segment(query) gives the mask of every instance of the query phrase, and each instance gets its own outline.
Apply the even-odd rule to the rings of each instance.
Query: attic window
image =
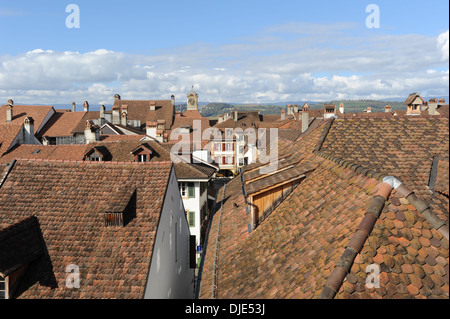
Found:
[[[143,154],[139,154],[138,156],[137,154],[137,161],[140,162],[147,162],[147,155]]]
[[[6,278],[5,278],[2,276],[0,276],[0,299],[7,299],[7,285]]]
[[[104,218],[105,226],[109,227],[114,226],[118,226],[122,227],[126,226],[131,219],[135,217],[136,213],[136,188],[122,187],[119,188],[112,201],[108,205],[104,213]]]

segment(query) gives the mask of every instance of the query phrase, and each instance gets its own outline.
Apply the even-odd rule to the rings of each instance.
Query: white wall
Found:
[[[185,214],[183,205],[179,191],[174,169],[172,167],[172,171],[157,231],[148,280],[145,293],[143,298],[174,299],[185,299],[194,298],[194,269],[189,269],[189,239],[190,233]]]

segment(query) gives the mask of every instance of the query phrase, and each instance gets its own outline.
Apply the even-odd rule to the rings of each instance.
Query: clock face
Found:
[[[190,106],[191,105],[195,105],[195,99],[193,98],[189,98],[188,102]]]

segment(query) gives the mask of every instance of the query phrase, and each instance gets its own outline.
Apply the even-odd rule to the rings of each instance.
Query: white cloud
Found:
[[[447,61],[449,60],[449,30],[447,30],[447,31],[440,34],[437,39],[437,44],[439,50],[440,48],[442,55],[442,60]]]
[[[0,56],[0,100],[12,99],[26,103],[68,103],[87,100],[93,105],[112,103],[114,94],[119,93],[123,98],[136,99],[169,99],[171,94],[175,94],[177,101],[183,100],[193,84],[202,101],[265,102],[303,100],[329,100],[339,98],[382,98],[394,96],[405,96],[415,91],[437,95],[448,95],[448,30],[435,38],[421,35],[384,35],[377,33],[357,34],[353,25],[345,24],[308,26],[293,23],[265,30],[253,38],[237,39],[236,43],[214,46],[202,43],[152,55],[140,55],[101,49],[84,53],[67,51],[57,52],[40,48],[15,56]]]

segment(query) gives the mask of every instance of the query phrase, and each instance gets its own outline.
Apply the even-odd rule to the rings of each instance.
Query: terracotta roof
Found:
[[[56,111],[43,127],[38,136],[39,137],[47,136],[51,137],[55,137],[72,136],[76,132],[77,132],[76,128],[82,121],[87,112],[69,112],[58,110]],[[84,126],[85,120],[83,123],[83,132],[84,130]]]
[[[200,293],[200,298],[353,298],[448,298],[448,223],[441,218],[443,212],[425,200],[423,189],[413,190],[413,185],[427,185],[430,167],[422,168],[433,157],[432,153],[448,149],[448,119],[422,117],[418,120],[392,119],[343,120],[321,120],[288,146],[279,155],[286,163],[299,161],[299,167],[308,165],[314,168],[289,195],[250,234],[248,226],[250,218],[239,178],[235,178],[218,192],[216,209],[211,222],[205,256]],[[371,288],[365,284],[368,274],[365,266],[375,264],[380,267],[381,288]],[[396,190],[382,181],[387,174],[397,177],[404,183]],[[252,164],[247,167],[246,179],[258,177],[255,172],[261,164]],[[405,170],[410,165],[415,165],[416,173]],[[393,125],[390,129],[386,126],[387,122]],[[406,155],[412,152],[411,161]],[[419,138],[423,140],[412,147]]]
[[[442,199],[432,195],[427,188],[433,157],[449,153],[449,133],[448,129],[449,123],[448,118],[414,117],[403,117],[405,118],[384,119],[335,120],[331,126],[320,151],[351,161],[364,167],[370,167],[384,174],[395,176],[413,190],[418,196],[432,205],[438,216],[448,222],[448,199]]]
[[[22,127],[22,124],[14,123],[1,123],[0,126],[0,156],[10,149],[12,145],[13,142],[21,131]]]
[[[171,100],[115,100],[112,108],[118,108],[123,105],[127,105],[128,111],[128,120],[141,120],[141,125],[145,125],[146,122],[155,122],[158,120],[166,120],[165,127],[166,129],[170,129],[172,125],[174,116],[174,108]],[[156,105],[156,109],[152,112],[150,109],[151,102]]]
[[[172,165],[168,162],[149,163],[143,164],[93,163],[17,161],[0,190],[0,234],[10,234],[6,227],[18,228],[17,224],[32,216],[37,218],[48,255],[40,258],[31,264],[20,286],[18,298],[142,298],[147,280],[155,235]],[[120,189],[137,189],[135,199],[135,214],[125,227],[106,227],[102,214],[108,209],[111,199],[123,194]],[[80,268],[81,277],[79,289],[66,289],[66,267],[71,264],[75,264]],[[20,245],[17,249],[29,250],[28,246]],[[28,260],[19,260],[14,264],[19,264]],[[103,181],[114,181],[113,185]]]
[[[16,146],[0,158],[0,163],[10,163],[14,159],[24,158],[35,159],[68,160],[82,160],[85,152],[88,146],[84,144],[70,145],[30,145],[22,144]]]
[[[13,114],[12,123],[23,124],[25,117],[33,117],[34,121],[35,134],[39,132],[42,128],[45,123],[47,117],[47,121],[54,112],[53,106],[35,105],[14,105],[12,110]],[[4,123],[6,120],[6,109],[7,105],[2,105],[0,108],[0,123]]]

